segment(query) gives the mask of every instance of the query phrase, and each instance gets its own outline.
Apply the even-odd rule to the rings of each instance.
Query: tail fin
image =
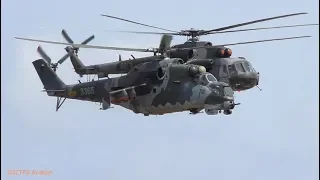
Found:
[[[66,85],[57,75],[49,66],[43,59],[39,59],[32,62],[38,74],[38,75],[42,82],[45,90],[61,90],[65,88],[66,86]]]
[[[69,46],[65,48],[68,53],[70,57],[70,59],[74,68],[76,72],[77,73],[81,75],[82,73],[82,71],[80,71],[85,69],[85,66],[76,55],[75,56],[74,49],[71,47]]]

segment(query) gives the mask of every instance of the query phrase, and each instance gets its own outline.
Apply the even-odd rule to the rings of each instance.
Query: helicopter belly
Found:
[[[124,102],[117,104],[119,105],[134,112],[135,113],[152,114],[156,115],[160,115],[169,113],[180,112],[195,108],[201,108],[198,103],[187,101],[186,101],[183,103],[181,103],[177,102],[176,104],[172,104],[168,102],[164,105],[159,104],[158,106],[151,105],[144,103],[143,98],[137,98],[136,101],[132,101]]]
[[[150,114],[162,114],[185,111],[196,108],[197,109],[201,109],[204,107],[204,103],[207,95],[205,92],[206,91],[206,87],[199,85],[195,86],[189,83],[184,83],[186,84],[182,85],[180,89],[176,89],[176,91],[168,90],[162,91],[155,96],[154,97],[148,99],[152,99],[152,101],[143,101],[148,103],[141,103],[141,111],[143,108],[143,111],[147,112]]]
[[[198,105],[191,102],[187,102],[180,104],[179,102],[175,104],[166,103],[163,107],[163,105],[155,106],[146,107],[145,110],[151,114],[163,114],[176,112],[180,112],[188,110],[194,108],[199,108]]]

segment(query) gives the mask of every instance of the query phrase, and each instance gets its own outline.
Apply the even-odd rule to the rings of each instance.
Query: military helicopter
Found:
[[[67,54],[66,54],[60,59],[55,63],[53,63],[50,57],[45,52],[42,48],[41,46],[38,46],[37,50],[40,55],[51,67],[55,72],[58,67],[58,65],[63,63],[69,56],[68,52]],[[74,43],[72,39],[70,38],[65,30],[61,30],[63,31],[61,32],[64,38],[70,43]],[[94,35],[91,35],[91,36],[84,40],[81,44],[84,45],[88,43],[94,39],[95,38]],[[75,47],[73,50],[76,55],[78,54],[79,48]]]
[[[148,57],[136,58],[132,55],[130,56],[134,59],[124,60],[122,61],[121,55],[119,53],[119,58],[117,62],[98,64],[86,66],[79,60],[75,61],[71,61],[76,73],[80,75],[81,78],[84,75],[98,75],[98,78],[108,77],[109,74],[125,74],[129,72],[134,66],[139,64],[156,60],[161,60],[165,58],[163,55],[149,56]],[[51,63],[51,59],[43,49],[41,46],[38,46],[37,51],[42,58],[50,64],[52,68],[56,71],[57,65],[62,63],[70,56],[67,54],[60,59],[57,63]],[[161,39],[158,51],[163,51],[166,49],[170,48],[170,44],[173,37],[166,35],[164,35]],[[69,43],[72,44],[74,43],[64,28],[61,33],[63,38]],[[94,35],[92,35],[80,44],[84,45],[94,39]],[[74,55],[78,56],[79,47],[73,46]]]
[[[73,99],[97,102],[101,102],[102,106],[101,110],[105,110],[111,108],[111,104],[119,105],[132,111],[137,114],[152,115],[160,115],[177,112],[188,111],[193,113],[200,112],[203,108],[208,115],[215,115],[222,111],[229,116],[236,105],[234,102],[233,91],[229,85],[225,83],[217,81],[212,74],[208,73],[203,66],[191,65],[183,64],[183,60],[178,58],[173,58],[164,60],[147,62],[134,67],[127,75],[119,77],[70,85],[66,85],[49,66],[45,60],[41,59],[32,62],[44,86],[45,90],[49,96],[57,97],[57,103],[56,112],[60,108],[66,98]],[[72,61],[77,58],[72,47],[67,47],[66,49]],[[64,100],[60,103],[62,97]]]
[[[39,42],[66,45],[71,45],[74,47],[103,49],[145,52],[153,52],[155,57],[147,57],[125,61],[109,63],[104,64],[103,69],[101,65],[95,66],[95,65],[86,67],[82,64],[77,73],[79,74],[94,73],[103,74],[99,77],[102,77],[112,73],[110,71],[122,73],[124,71],[128,72],[135,64],[142,62],[151,61],[155,59],[163,59],[164,57],[175,58],[179,58],[183,59],[185,63],[200,64],[206,67],[208,71],[212,73],[218,80],[230,84],[233,90],[241,91],[249,89],[258,85],[259,81],[259,72],[256,72],[250,62],[243,57],[231,58],[232,52],[231,48],[226,48],[225,46],[273,41],[293,39],[310,37],[312,36],[302,36],[271,39],[235,43],[231,43],[218,45],[214,45],[210,42],[204,41],[199,41],[199,36],[211,34],[233,32],[281,28],[298,27],[316,25],[320,24],[308,24],[285,26],[266,27],[262,28],[245,29],[230,31],[223,31],[225,30],[246,25],[287,17],[308,14],[306,13],[296,13],[279,16],[271,17],[224,27],[206,31],[207,30],[184,30],[180,32],[172,32],[172,30],[167,30],[173,33],[134,32],[129,31],[133,33],[150,34],[164,34],[159,48],[138,49],[136,48],[109,47],[105,46],[97,46],[78,44],[74,44],[67,40],[69,43],[22,38],[16,38],[19,39]],[[187,42],[169,47],[172,39],[172,35],[178,35],[190,37]],[[136,22],[108,15],[102,15],[109,17],[137,24],[164,30],[165,29]]]

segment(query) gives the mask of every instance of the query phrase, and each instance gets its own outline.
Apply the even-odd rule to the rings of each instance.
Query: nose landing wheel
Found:
[[[224,112],[222,112],[226,115],[228,115],[232,114],[232,110],[224,110]]]

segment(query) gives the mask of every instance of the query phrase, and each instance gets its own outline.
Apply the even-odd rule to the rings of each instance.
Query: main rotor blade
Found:
[[[162,30],[172,32],[174,32],[179,33],[176,31],[170,30],[158,27],[145,24],[144,24],[137,22],[121,18],[113,16],[102,14],[100,15],[103,16],[111,18],[120,20],[128,22],[135,24],[141,25],[144,26],[153,28]]]
[[[50,64],[51,64],[51,59],[44,51],[41,47],[42,46],[38,46],[37,50],[41,57]]]
[[[93,40],[95,36],[93,35],[89,37],[80,44],[86,44]]]
[[[207,34],[218,34],[225,33],[240,32],[248,31],[263,30],[272,29],[287,28],[297,27],[310,26],[319,26],[319,24],[299,24],[297,25],[278,26],[267,27],[255,28],[243,29],[237,30],[223,31],[211,32]]]
[[[308,14],[309,13],[292,13],[294,14],[289,14],[278,16],[267,18],[251,21],[238,24],[228,26],[219,28],[206,31],[204,31],[200,34],[202,35],[205,35],[211,32],[216,31],[222,31],[228,29],[234,28],[247,25],[261,22],[277,19],[293,16]]]
[[[208,48],[212,48],[211,47],[213,48],[217,46],[230,46],[234,45],[249,44],[255,43],[266,42],[273,41],[288,40],[293,39],[308,38],[312,36],[297,36],[295,37],[287,37],[283,38],[269,39],[263,40],[251,41],[245,42],[231,43],[227,44],[215,45]],[[206,49],[208,47],[207,45]]]
[[[120,31],[110,30],[106,30],[104,31],[110,32],[114,32],[127,33],[142,34],[148,34],[163,35],[180,35],[180,33],[167,33],[161,32],[163,33],[159,32],[148,32],[134,31]]]
[[[165,50],[170,49],[171,42],[173,38],[172,36],[167,35],[163,35],[160,42],[159,49],[160,51],[164,51]]]
[[[85,48],[102,49],[117,50],[128,51],[145,52],[154,52],[154,50],[147,49],[133,48],[129,48],[115,47],[101,46],[97,46],[89,45],[79,44],[65,43],[53,41],[42,40],[26,38],[19,37],[15,37],[16,39],[29,41],[38,42],[53,44],[65,45],[70,46],[81,48]]]
[[[63,29],[61,33],[62,33],[62,35],[68,43],[69,43],[73,44],[74,42],[67,33],[64,29]]]

